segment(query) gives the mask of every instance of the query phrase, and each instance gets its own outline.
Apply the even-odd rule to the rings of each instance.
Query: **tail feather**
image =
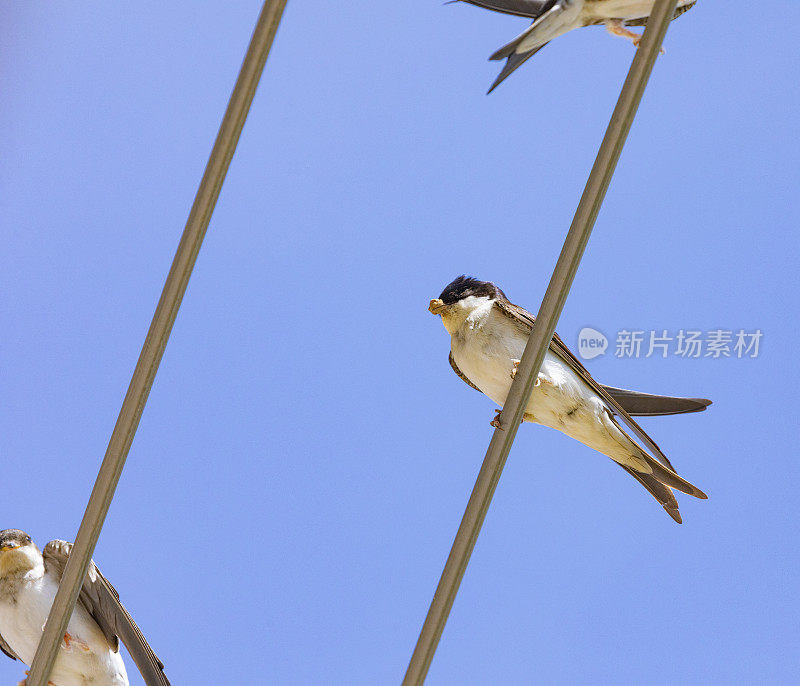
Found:
[[[492,92],[495,88],[528,59],[544,47],[545,44],[524,53],[511,53],[508,57],[505,65],[500,73],[487,92],[487,94]],[[495,58],[494,55],[489,59],[503,59],[499,57]]]
[[[660,482],[665,485],[692,496],[702,499],[707,499],[708,496],[702,491],[657,460],[641,449],[641,455],[651,469],[653,477]]]
[[[510,42],[506,44],[494,52],[489,58],[490,61],[498,61],[507,58],[511,58],[515,55],[523,55],[531,51],[522,52],[518,53],[517,50],[520,45],[527,37],[536,22],[534,22],[528,30]],[[543,46],[536,46],[537,48]]]
[[[637,479],[662,506],[674,521],[681,524],[682,520],[679,510],[677,501],[670,488],[666,486],[650,474],[642,474],[624,465],[620,465],[623,469]]]
[[[549,0],[542,8],[532,23],[525,31],[491,55],[489,60],[498,60],[507,59],[506,64],[489,91],[489,93],[524,62],[550,41],[559,36],[578,26],[581,6],[566,5],[556,0]]]
[[[611,410],[607,409],[600,417],[605,423],[609,436],[613,437],[625,451],[627,459],[622,459],[623,463],[627,462],[636,471],[640,474],[651,474],[656,480],[669,487],[701,499],[707,499],[707,495],[698,488],[678,475],[666,457],[661,460],[654,457],[641,446],[634,442],[622,428]],[[642,432],[652,445],[655,445],[649,437]],[[631,420],[630,426],[638,426]],[[610,453],[606,453],[613,459],[617,459]],[[642,471],[636,469],[637,464],[641,467]]]

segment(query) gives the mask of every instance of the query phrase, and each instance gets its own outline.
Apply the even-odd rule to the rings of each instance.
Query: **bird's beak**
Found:
[[[0,552],[4,552],[15,549],[20,547],[19,545],[15,544],[10,544],[0,547]]]
[[[441,299],[431,299],[428,310],[435,315],[439,315],[447,307]]]

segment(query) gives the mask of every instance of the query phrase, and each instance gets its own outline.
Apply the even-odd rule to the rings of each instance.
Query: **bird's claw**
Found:
[[[513,362],[513,366],[510,374],[512,381],[516,376],[519,368],[520,360]],[[543,383],[543,379],[541,372],[534,382],[534,388],[538,387]],[[546,380],[544,382],[549,385],[554,385],[550,382]]]
[[[627,29],[621,20],[613,20],[606,23],[606,30],[613,35],[625,38],[631,42],[634,46],[638,48],[643,36],[643,34],[636,33]],[[662,47],[660,50],[660,54],[664,55],[666,50]]]
[[[489,424],[495,428],[503,430],[501,423],[499,418],[502,411],[502,409],[495,409],[495,418]]]

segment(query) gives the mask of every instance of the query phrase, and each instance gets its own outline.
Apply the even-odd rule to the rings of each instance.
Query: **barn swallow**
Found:
[[[163,671],[163,666],[122,604],[116,591],[92,562],[91,562],[51,674],[49,685],[58,686],[128,686],[129,682],[119,647],[120,640],[124,643],[148,686],[169,686],[169,682]],[[0,649],[10,657],[31,664],[72,547],[69,542],[58,540],[50,541],[41,553],[29,535],[19,529],[0,530]]]
[[[628,26],[645,26],[656,0],[461,0],[473,5],[503,13],[530,18],[533,22],[528,29],[490,56],[490,60],[506,60],[506,64],[488,92],[492,91],[516,69],[553,39],[576,28],[594,25],[604,25],[611,34],[623,37],[638,45],[642,35],[629,31]],[[673,19],[690,9],[698,0],[679,0]]]
[[[531,397],[525,409],[523,421],[538,423],[558,430],[608,456],[635,478],[650,492],[676,522],[682,521],[672,489],[703,499],[707,497],[703,492],[680,476],[661,450],[631,416],[654,416],[702,411],[711,404],[710,400],[652,395],[605,386],[597,383],[556,334],[547,351]],[[501,289],[492,283],[460,275],[438,297],[430,302],[429,311],[440,317],[451,338],[450,365],[460,378],[503,407],[535,318],[524,309],[510,302]],[[643,443],[643,448],[628,435],[623,424]],[[498,415],[491,425],[501,428]]]

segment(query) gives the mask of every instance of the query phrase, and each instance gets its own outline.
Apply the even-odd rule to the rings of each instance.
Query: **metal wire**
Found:
[[[31,666],[27,686],[46,686],[71,615],[141,416],[227,171],[238,141],[287,0],[265,0],[261,11],[184,230],[122,406],[57,593]]]
[[[538,313],[514,380],[499,418],[501,427],[495,430],[439,582],[403,681],[403,686],[419,686],[423,684],[514,439],[581,259],[660,49],[670,21],[674,14],[678,0],[657,0],[648,20],[645,32],[628,74]]]

